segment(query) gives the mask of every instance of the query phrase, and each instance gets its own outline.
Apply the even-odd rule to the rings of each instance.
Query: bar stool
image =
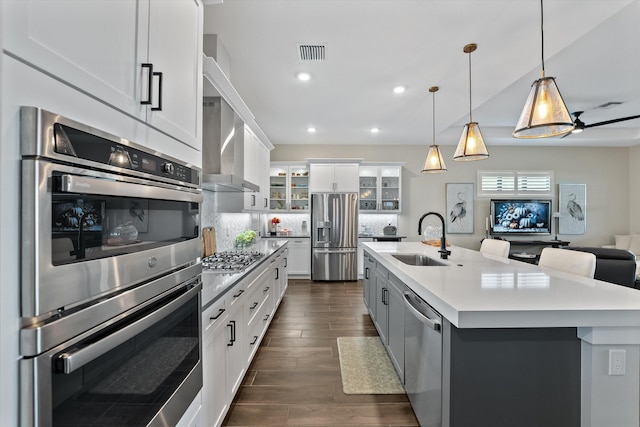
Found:
[[[480,249],[480,253],[487,254],[497,256],[505,258],[508,258],[510,250],[510,242],[505,240],[491,239],[486,238],[482,241]]]
[[[593,279],[596,265],[596,256],[592,253],[582,252],[563,249],[546,247],[542,250],[538,264],[541,267],[565,272]]]

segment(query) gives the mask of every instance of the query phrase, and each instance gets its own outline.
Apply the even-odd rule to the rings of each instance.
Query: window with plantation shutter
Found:
[[[478,171],[477,181],[478,197],[505,196],[548,196],[553,195],[553,171]]]

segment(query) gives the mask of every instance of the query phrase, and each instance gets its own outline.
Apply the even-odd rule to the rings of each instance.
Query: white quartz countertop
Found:
[[[447,248],[452,252],[447,260],[441,260],[437,248],[417,242],[368,242],[363,244],[367,252],[458,328],[547,327],[613,327],[640,326],[640,290],[546,269],[524,262],[481,254],[480,252],[453,246]],[[391,254],[423,254],[447,264],[443,267],[410,266],[394,258]]]

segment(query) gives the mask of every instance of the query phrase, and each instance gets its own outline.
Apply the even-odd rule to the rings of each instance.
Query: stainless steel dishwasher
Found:
[[[405,286],[404,299],[406,308],[405,313],[405,389],[417,418],[422,427],[442,427],[442,372],[443,366],[442,353],[443,347],[442,332],[442,316],[411,290]]]

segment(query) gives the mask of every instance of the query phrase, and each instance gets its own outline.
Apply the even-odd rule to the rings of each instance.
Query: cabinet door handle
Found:
[[[254,194],[252,194],[251,197],[251,205],[252,207],[256,205],[256,198]]]
[[[275,270],[276,271],[276,275],[275,279],[278,280],[279,278],[279,269],[277,266]]]
[[[141,100],[141,105],[150,105],[152,102],[152,84],[153,68],[153,64],[149,63],[145,63],[141,64],[142,69],[147,68],[148,70],[148,76],[147,83],[148,81],[147,88],[148,92],[146,100]]]
[[[268,286],[264,288],[263,292],[268,292],[270,288],[269,286]]]
[[[226,310],[224,309],[219,309],[219,313],[215,316],[210,317],[210,320],[211,322],[218,319]]]
[[[259,304],[258,302],[254,302],[252,306],[251,305],[250,310],[254,310],[258,305]]]
[[[286,268],[288,265],[288,259],[286,256],[284,259],[284,267]]]
[[[258,339],[258,336],[254,336],[253,339],[253,340],[250,344],[251,346],[255,345]]]
[[[267,321],[269,319],[270,315],[268,314],[266,314],[265,319],[264,317],[263,321]]]
[[[163,82],[163,73],[161,72],[153,72],[152,75],[158,77],[158,102],[157,107],[152,107],[151,110],[154,111],[162,111],[162,104]]]
[[[242,290],[239,290],[237,294],[233,295],[234,298],[236,298],[243,294],[244,292],[244,290],[240,289]]]
[[[268,198],[264,198],[264,208],[267,208],[268,206]]]
[[[233,320],[226,326],[230,327],[231,331],[230,332],[230,340],[227,346],[233,346],[235,341],[236,341],[235,330],[236,321],[233,321]]]
[[[369,269],[367,266],[365,269],[365,279],[369,279]]]
[[[382,302],[384,305],[388,305],[388,299],[386,298],[388,294],[388,292],[387,288],[382,288]]]

